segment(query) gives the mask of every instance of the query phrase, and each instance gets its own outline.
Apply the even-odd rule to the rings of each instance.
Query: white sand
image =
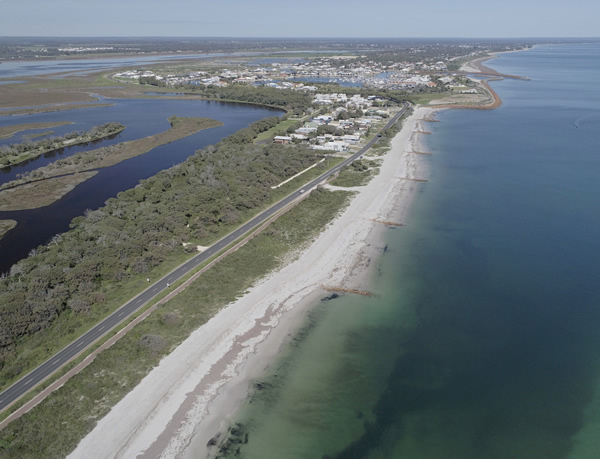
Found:
[[[314,300],[325,295],[320,285],[360,288],[375,245],[386,227],[371,220],[402,222],[414,191],[419,184],[402,178],[423,178],[417,167],[420,156],[409,152],[419,151],[417,130],[423,131],[420,119],[427,118],[431,109],[419,108],[405,123],[404,128],[392,141],[392,150],[386,154],[379,174],[367,186],[356,188],[357,194],[343,214],[330,224],[315,242],[284,268],[266,277],[241,298],[225,308],[195,332],[169,355],[105,416],[69,457],[73,458],[152,457],[204,457],[208,452],[206,444],[215,434],[226,429],[228,420],[246,396],[252,379],[261,375],[269,363],[274,359],[289,333],[301,322],[307,309]]]

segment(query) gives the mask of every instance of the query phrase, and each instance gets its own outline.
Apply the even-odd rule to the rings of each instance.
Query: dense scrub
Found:
[[[19,351],[19,342],[48,328],[61,317],[58,326],[64,327],[63,333],[73,333],[71,320],[87,321],[94,320],[106,313],[105,301],[134,276],[143,275],[164,262],[170,254],[184,253],[182,243],[190,241],[205,244],[237,225],[275,200],[274,192],[270,187],[292,176],[315,162],[314,152],[306,148],[275,145],[262,146],[246,143],[235,134],[226,140],[198,152],[183,163],[166,170],[109,200],[105,206],[74,219],[69,232],[55,236],[51,242],[32,251],[31,255],[13,266],[8,274],[0,280],[0,386],[31,365],[32,356]],[[48,346],[36,338],[44,350]],[[261,130],[272,123],[261,123]]]

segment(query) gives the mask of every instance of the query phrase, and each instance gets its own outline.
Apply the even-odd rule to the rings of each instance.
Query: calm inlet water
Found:
[[[505,80],[493,84],[505,103],[496,111],[444,111],[428,128],[430,182],[421,186],[405,228],[387,232],[388,250],[381,256],[373,275],[373,290],[381,296],[373,299],[345,297],[316,304],[305,326],[271,370],[239,417],[238,442],[229,446],[231,454],[249,458],[580,458],[597,457],[600,450],[600,205],[600,94],[596,88],[600,77],[600,45],[541,46],[525,52],[505,54],[489,63],[501,72],[530,76],[531,81]]]
[[[53,161],[79,152],[160,133],[169,129],[168,117],[175,115],[185,117],[206,117],[221,121],[225,125],[201,131],[190,136],[156,148],[145,154],[100,170],[97,175],[78,186],[60,200],[50,205],[38,209],[0,212],[0,220],[13,219],[19,223],[0,240],[0,273],[7,272],[14,263],[27,256],[31,249],[46,243],[56,234],[68,230],[71,219],[84,213],[86,209],[95,209],[103,205],[107,199],[114,197],[120,192],[136,186],[138,182],[183,161],[197,150],[212,144],[254,122],[269,116],[280,116],[283,111],[246,104],[240,104],[193,100],[183,100],[111,99],[112,106],[60,112],[0,118],[0,126],[52,121],[73,121],[74,124],[56,128],[57,135],[76,130],[86,130],[109,121],[120,122],[127,128],[114,138],[103,140],[94,145],[74,146],[33,159],[29,162],[0,170],[0,184],[13,180],[16,176],[45,165]]]

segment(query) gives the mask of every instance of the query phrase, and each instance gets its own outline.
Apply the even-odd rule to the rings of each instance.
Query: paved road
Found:
[[[254,229],[274,214],[282,209],[311,189],[322,183],[326,179],[361,156],[379,140],[379,135],[372,139],[359,151],[338,165],[324,173],[297,191],[293,193],[220,240],[201,253],[192,258],[152,285],[83,335],[0,394],[0,412],[44,379],[59,369],[74,357],[135,312],[179,279],[249,231]],[[384,129],[388,128],[398,120],[408,109],[408,103],[386,124]]]

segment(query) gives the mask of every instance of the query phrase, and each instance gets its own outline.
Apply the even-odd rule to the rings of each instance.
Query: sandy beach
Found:
[[[253,379],[260,376],[277,356],[290,334],[300,326],[307,311],[316,300],[327,295],[322,286],[342,286],[346,288],[367,288],[368,272],[372,258],[380,252],[386,227],[381,221],[404,223],[414,192],[419,184],[411,180],[426,178],[420,155],[412,152],[423,152],[419,139],[425,122],[431,115],[431,108],[418,108],[405,122],[402,131],[393,138],[391,150],[386,153],[380,172],[367,186],[354,188],[357,192],[348,208],[327,227],[315,241],[301,253],[295,254],[283,268],[265,277],[241,298],[226,307],[193,334],[169,355],[99,422],[94,430],[80,442],[70,458],[155,457],[205,457],[210,453],[207,443],[219,433],[225,433],[229,421],[245,398]]]

